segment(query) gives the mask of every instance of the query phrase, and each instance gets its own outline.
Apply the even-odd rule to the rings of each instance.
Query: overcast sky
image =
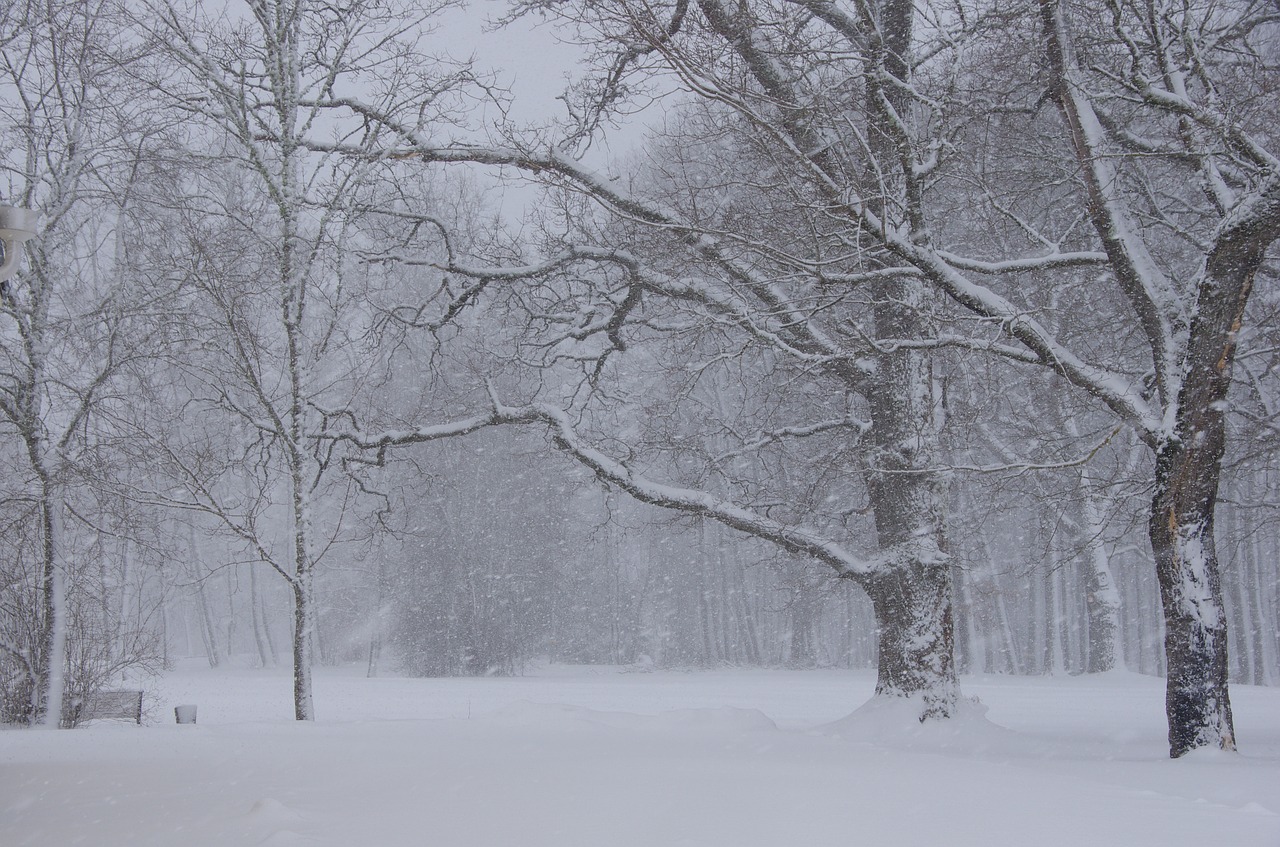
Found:
[[[509,9],[508,0],[469,0],[463,6],[450,9],[435,18],[439,30],[424,44],[429,50],[446,53],[456,59],[474,57],[477,71],[495,73],[497,85],[510,89],[512,96],[511,117],[517,124],[542,124],[567,117],[564,104],[558,99],[571,79],[582,73],[580,62],[584,52],[580,47],[566,42],[552,25],[535,16],[529,16],[505,27],[495,28],[493,23]],[[637,147],[644,135],[644,121],[636,121],[625,127],[609,129],[606,136],[595,142],[586,159],[591,166],[604,170]],[[502,203],[505,215],[519,217],[519,210],[534,201],[535,191],[516,186],[507,188]]]

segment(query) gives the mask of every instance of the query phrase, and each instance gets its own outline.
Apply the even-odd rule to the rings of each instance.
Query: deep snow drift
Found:
[[[1280,690],[1237,686],[1232,691],[1243,754],[1199,753],[1178,761],[1166,760],[1160,680],[1119,673],[1095,678],[966,678],[963,689],[983,702],[947,725],[912,725],[881,703],[848,714],[869,697],[874,680],[867,672],[811,671],[624,672],[617,669],[548,667],[511,679],[364,679],[357,668],[316,670],[317,723],[292,722],[288,673],[272,670],[203,669],[190,665],[151,685],[152,722],[142,727],[105,723],[70,732],[0,731],[0,840],[6,847],[259,845],[551,847],[909,845],[1196,847],[1280,846]],[[174,726],[173,705],[198,703],[199,725]]]

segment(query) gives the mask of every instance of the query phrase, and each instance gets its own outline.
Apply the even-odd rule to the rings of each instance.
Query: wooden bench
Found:
[[[140,725],[142,721],[142,702],[143,692],[139,690],[96,691],[85,696],[67,696],[64,701],[64,719],[67,724],[72,726],[92,720],[100,719],[131,720]]]

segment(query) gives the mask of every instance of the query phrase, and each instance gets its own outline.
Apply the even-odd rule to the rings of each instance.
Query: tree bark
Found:
[[[1199,747],[1236,748],[1229,696],[1227,626],[1214,533],[1216,504],[1225,442],[1225,411],[1235,344],[1255,275],[1269,240],[1250,237],[1246,227],[1240,237],[1221,240],[1206,262],[1187,352],[1186,374],[1179,394],[1174,432],[1157,449],[1156,479],[1149,524],[1166,627],[1167,692],[1166,701],[1171,756],[1177,757]]]
[[[910,563],[875,581],[868,589],[876,613],[878,657],[876,695],[881,696],[922,697],[920,720],[951,717],[959,695],[953,660],[954,644],[950,572],[948,566],[929,563]]]
[[[1105,513],[1109,507],[1108,500],[1097,491],[1091,474],[1087,469],[1082,472],[1080,489],[1082,529],[1089,566],[1086,577],[1087,651],[1085,671],[1089,673],[1105,672],[1125,665],[1123,647],[1119,642],[1121,631],[1121,596],[1116,581],[1104,537]],[[1078,435],[1078,431],[1072,423],[1072,435]]]
[[[1214,540],[1214,502],[1216,498],[1216,461],[1211,472],[1197,462],[1199,451],[1172,444],[1170,449],[1162,450],[1157,460],[1157,484],[1148,528],[1155,557],[1165,624],[1164,648],[1167,667],[1166,707],[1171,757],[1178,757],[1196,748],[1210,746],[1234,751],[1235,743],[1228,689],[1227,627]]]
[[[899,551],[882,570],[866,578],[863,583],[872,601],[878,628],[878,695],[922,697],[921,720],[951,717],[960,694],[954,666],[954,633],[951,565],[943,550],[943,493],[933,465],[937,457],[937,433],[931,356],[925,350],[893,346],[877,356],[876,378],[868,391],[875,449],[867,480],[880,549]],[[878,339],[922,338],[930,309],[928,293],[920,281],[902,278],[881,284],[874,315]]]
[[[35,667],[36,684],[33,691],[33,723],[56,729],[63,725],[63,713],[65,682],[67,625],[66,616],[66,583],[58,559],[62,542],[61,521],[62,502],[56,487],[41,469],[41,493],[42,555],[40,585],[41,609],[41,624],[39,634],[39,650]]]
[[[295,602],[293,644],[293,691],[296,720],[314,720],[314,710],[312,692],[312,640],[314,608],[311,597],[312,587],[309,572],[292,581],[292,586]]]

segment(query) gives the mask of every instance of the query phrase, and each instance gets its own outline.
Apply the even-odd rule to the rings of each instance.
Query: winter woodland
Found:
[[[524,0],[467,12],[552,29],[581,52],[555,114],[522,119],[510,91],[520,63],[494,70],[450,52],[442,3],[296,0],[14,0],[0,7],[0,202],[41,214],[0,299],[0,721],[69,726],[74,702],[190,656],[291,667],[296,719],[325,713],[310,684],[314,666],[360,663],[372,677],[517,675],[533,660],[671,670],[756,666],[876,668],[876,697],[908,699],[919,721],[948,721],[963,701],[958,673],[1083,675],[1121,669],[1165,677],[1170,754],[1236,746],[1228,684],[1280,684],[1280,136],[1280,15],[1269,1],[1024,0],[1012,3],[883,0]],[[631,153],[608,155],[619,128],[645,135]]]

